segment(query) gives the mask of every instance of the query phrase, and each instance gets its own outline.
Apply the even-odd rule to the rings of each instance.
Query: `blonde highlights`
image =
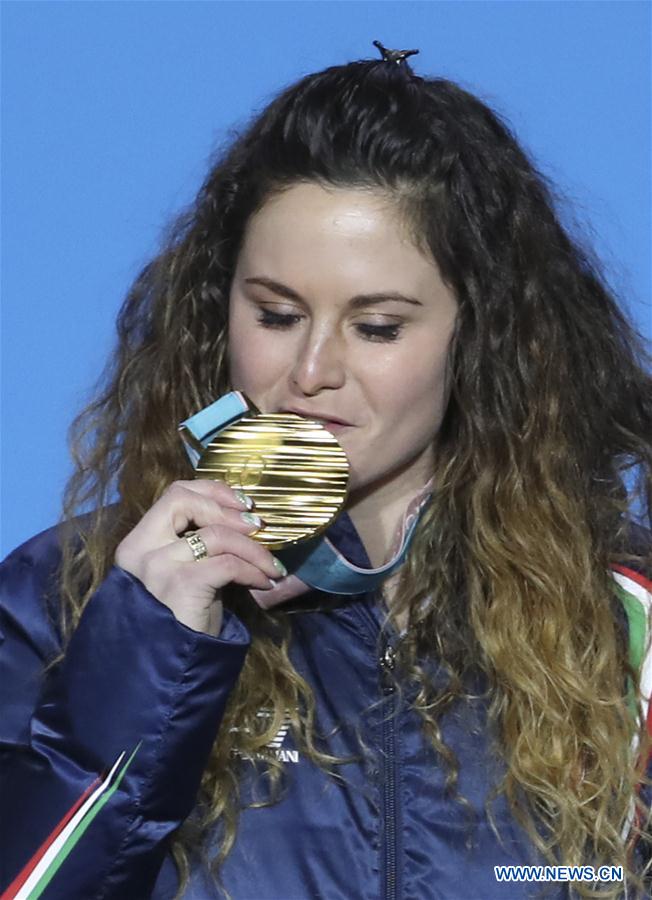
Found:
[[[75,419],[69,436],[76,469],[66,490],[60,588],[63,629],[68,636],[112,563],[116,546],[172,481],[192,476],[175,426],[227,390],[228,298],[232,273],[248,218],[274,190],[298,181],[381,189],[395,196],[420,246],[428,248],[459,303],[459,318],[451,351],[451,397],[437,440],[433,499],[419,523],[389,620],[408,618],[409,628],[398,655],[398,682],[413,685],[424,736],[446,769],[450,788],[456,793],[459,762],[441,736],[444,715],[471,700],[479,676],[486,687],[488,737],[505,766],[492,796],[503,796],[537,848],[550,863],[623,865],[633,888],[644,892],[642,867],[630,848],[634,837],[649,850],[650,810],[642,784],[649,745],[641,712],[630,714],[628,683],[638,692],[640,675],[629,666],[626,621],[609,569],[615,561],[652,570],[652,548],[629,552],[632,503],[624,478],[633,469],[649,522],[652,503],[652,380],[643,340],[623,314],[590,254],[560,226],[550,191],[500,119],[476,99],[446,79],[405,78],[370,63],[356,63],[308,76],[276,98],[213,167],[194,205],[177,222],[158,257],[143,270],[126,299],[118,321],[118,347],[95,400]],[[248,756],[267,773],[272,790],[261,802],[274,802],[283,792],[282,768],[266,746],[288,711],[297,745],[307,758],[336,777],[339,764],[320,735],[313,691],[290,663],[291,622],[282,606],[265,613],[234,587],[225,598],[251,631],[251,647],[203,778],[196,815],[176,834],[172,847],[184,885],[197,844],[219,824],[218,870],[237,837],[241,762]],[[585,884],[574,888],[579,896],[617,898],[621,885]],[[96,514],[75,520],[78,511],[91,507]],[[432,681],[429,662],[445,677]]]

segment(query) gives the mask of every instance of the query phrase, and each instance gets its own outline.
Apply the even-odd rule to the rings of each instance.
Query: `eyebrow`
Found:
[[[407,296],[399,292],[389,291],[383,291],[366,294],[357,294],[349,300],[349,305],[355,309],[366,306],[392,301],[404,302],[416,306],[423,306],[422,302],[412,297]],[[257,276],[244,279],[246,284],[257,284],[267,288],[283,298],[303,302],[302,296],[286,285],[264,276]]]

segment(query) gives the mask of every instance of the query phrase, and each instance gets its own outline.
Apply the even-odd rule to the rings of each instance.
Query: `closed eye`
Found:
[[[402,325],[397,323],[389,325],[375,325],[360,323],[355,326],[361,334],[370,340],[389,341],[393,341],[397,340],[402,329]]]
[[[261,324],[267,327],[286,328],[299,321],[302,317],[298,315],[290,314],[279,314],[264,308],[260,308],[260,317],[256,320]]]
[[[360,323],[355,326],[361,335],[367,340],[379,342],[390,342],[397,339],[403,326],[399,323],[386,325],[373,325],[366,323]],[[287,329],[300,320],[303,316],[288,314],[279,314],[265,308],[260,308],[260,315],[256,321],[264,327],[275,329]]]

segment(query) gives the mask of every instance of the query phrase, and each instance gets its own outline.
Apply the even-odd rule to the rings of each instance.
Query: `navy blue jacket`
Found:
[[[123,751],[143,742],[123,781],[46,889],[44,900],[152,898],[172,900],[179,881],[167,847],[170,834],[189,814],[228,698],[245,660],[250,636],[240,621],[227,612],[219,638],[189,630],[133,576],[114,566],[89,603],[72,638],[63,664],[43,675],[44,664],[60,651],[56,617],[55,575],[60,556],[55,529],[49,529],[15,550],[0,567],[0,757],[2,810],[0,816],[0,890],[8,884],[87,785]],[[222,869],[222,879],[234,900],[492,900],[517,900],[534,895],[535,884],[496,883],[494,865],[541,862],[501,798],[492,806],[501,839],[492,831],[483,804],[501,771],[488,746],[484,702],[454,709],[444,720],[443,736],[460,761],[459,791],[476,809],[477,824],[470,830],[465,809],[446,794],[445,771],[421,735],[418,717],[403,703],[395,717],[387,715],[400,703],[383,666],[389,657],[379,645],[380,615],[375,596],[336,598],[315,591],[291,604],[293,664],[315,690],[318,724],[335,756],[358,758],[336,769],[343,778],[335,779],[305,760],[292,743],[291,732],[281,731],[276,743],[289,780],[283,799],[272,806],[242,812],[235,846]],[[329,535],[351,561],[369,567],[364,548],[348,516],[342,515]],[[185,900],[205,900],[225,896],[198,864],[194,866]],[[243,783],[243,802],[262,787],[252,779]],[[568,896],[566,885],[548,885],[552,900]]]

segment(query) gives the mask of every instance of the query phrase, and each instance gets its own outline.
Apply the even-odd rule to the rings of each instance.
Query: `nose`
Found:
[[[292,381],[303,394],[310,395],[316,394],[325,389],[336,389],[341,387],[346,379],[346,367],[345,350],[339,336],[331,331],[317,333],[316,329],[310,329],[298,349],[297,357],[292,368]]]

